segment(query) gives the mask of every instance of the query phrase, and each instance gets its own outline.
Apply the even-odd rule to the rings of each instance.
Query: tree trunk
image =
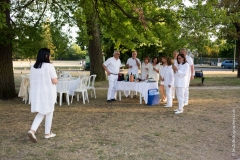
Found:
[[[13,67],[12,58],[12,44],[13,36],[11,33],[10,14],[10,10],[8,9],[5,10],[6,18],[6,24],[7,26],[0,29],[0,74],[0,99],[10,99],[16,97],[16,93],[14,79]],[[0,3],[4,2],[8,4],[10,4],[10,0],[0,0]],[[1,6],[0,7],[1,12],[3,10]]]
[[[101,81],[106,80],[105,72],[102,66],[103,62],[103,58],[101,46],[100,33],[99,25],[97,22],[97,18],[94,18],[95,16],[91,17],[87,22],[88,34],[91,38],[89,42],[88,50],[90,59],[90,75],[95,74],[97,75],[96,79],[97,81]]]
[[[238,34],[238,37],[236,43],[236,58],[237,56],[238,65],[240,64],[240,23],[235,23],[236,30]],[[240,67],[238,66],[238,70],[237,77],[240,78]]]

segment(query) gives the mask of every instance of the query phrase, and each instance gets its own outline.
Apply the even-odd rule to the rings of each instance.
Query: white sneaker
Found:
[[[163,107],[168,108],[172,107],[173,106],[166,105]]]
[[[188,104],[189,103],[184,103],[184,106],[187,106]]]
[[[33,143],[36,143],[37,141],[35,134],[30,130],[29,132],[28,130],[28,136]]]
[[[49,135],[45,135],[44,138],[46,139],[51,138],[56,136],[56,134],[52,133]]]
[[[175,112],[180,111],[177,109],[175,110],[173,111]],[[185,109],[181,110],[184,111],[184,110]]]
[[[179,110],[175,112],[175,114],[179,114],[183,113],[183,109],[182,111],[180,111]]]

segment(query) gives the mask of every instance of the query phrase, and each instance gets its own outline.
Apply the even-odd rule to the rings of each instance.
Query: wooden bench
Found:
[[[193,77],[197,78],[201,78],[202,79],[202,83],[203,85],[204,81],[205,78],[202,70],[200,71],[195,71],[195,76]]]

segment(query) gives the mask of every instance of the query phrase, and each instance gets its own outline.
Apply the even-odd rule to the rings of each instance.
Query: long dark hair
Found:
[[[184,54],[180,53],[177,55],[177,60],[178,64],[180,64],[178,60],[178,58],[179,56],[184,59],[182,64],[185,64],[186,62],[186,58]]]
[[[155,58],[156,59],[157,59],[156,65],[157,64],[159,63],[159,61],[158,57],[153,57],[152,60],[152,64]]]
[[[34,63],[34,68],[41,68],[43,62],[44,63],[50,63],[50,58],[49,60],[50,54],[50,50],[47,48],[41,48],[38,52],[37,58],[35,64]]]

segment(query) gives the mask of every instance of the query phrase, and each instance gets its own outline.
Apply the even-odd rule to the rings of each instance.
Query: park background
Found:
[[[219,63],[225,59],[240,60],[240,18],[239,1],[231,0],[210,1],[178,0],[167,1],[157,0],[103,0],[99,1],[51,0],[0,0],[0,131],[0,159],[139,159],[240,159],[239,138],[240,134],[239,99],[240,93],[239,86],[240,69],[222,69],[218,66],[210,66],[212,60],[203,61],[203,58],[221,58]],[[138,99],[123,98],[121,102],[106,104],[107,81],[105,73],[102,67],[103,55],[107,58],[111,57],[114,50],[119,50],[121,54],[121,59],[124,64],[131,55],[131,50],[137,50],[140,60],[145,56],[172,56],[172,51],[186,48],[195,56],[196,70],[203,70],[205,80],[203,85],[198,77],[191,82],[190,91],[191,95],[189,105],[185,109],[184,114],[177,116],[173,114],[173,108],[163,108],[163,104],[151,107],[138,104]],[[52,61],[56,68],[69,72],[76,77],[83,73],[88,75],[97,74],[97,99],[91,98],[89,103],[84,105],[75,101],[69,106],[65,103],[60,108],[57,104],[54,115],[53,130],[57,133],[57,137],[50,140],[44,140],[42,135],[45,125],[41,125],[36,135],[40,141],[36,144],[32,144],[27,137],[27,132],[35,115],[30,113],[30,106],[24,103],[17,95],[21,80],[21,75],[29,73],[28,67],[34,63],[38,50],[43,47],[47,47],[51,50]],[[82,71],[79,60],[84,60],[88,55],[91,66],[89,71]],[[177,106],[176,100],[173,107]],[[122,72],[127,72],[123,68]]]

